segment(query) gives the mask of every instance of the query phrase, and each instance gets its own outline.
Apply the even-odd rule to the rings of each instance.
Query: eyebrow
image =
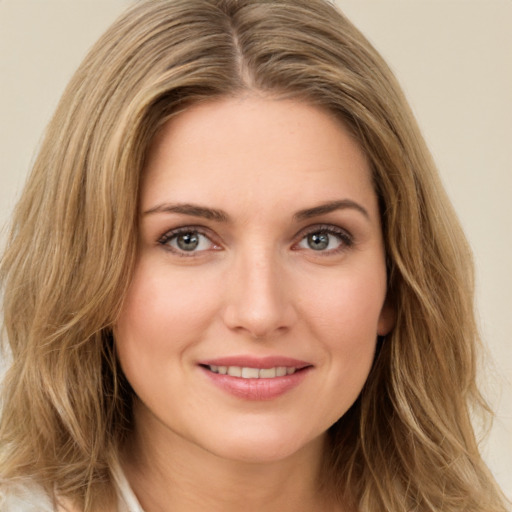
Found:
[[[221,210],[188,203],[181,203],[177,204],[163,203],[143,212],[143,216],[158,213],[174,213],[200,217],[219,222],[229,222],[229,216],[225,211]],[[353,209],[361,213],[368,219],[370,218],[368,211],[363,206],[356,202],[348,199],[332,201],[310,208],[301,210],[292,215],[295,221],[302,221],[339,210],[348,209]]]
[[[172,213],[183,214],[198,217],[200,217],[220,222],[227,222],[229,218],[228,214],[222,210],[205,207],[187,203],[173,204],[165,203],[156,206],[142,213],[145,215],[159,213]]]
[[[301,210],[294,214],[294,219],[299,221],[302,220],[306,220],[318,216],[330,213],[337,210],[349,209],[353,209],[361,213],[369,220],[370,216],[368,212],[363,206],[356,202],[348,199],[332,201],[311,208]]]

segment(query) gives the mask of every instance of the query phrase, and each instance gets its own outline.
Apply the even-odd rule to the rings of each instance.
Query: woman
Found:
[[[15,216],[12,235],[1,266],[6,330],[14,361],[6,377],[0,433],[2,445],[0,468],[6,510],[152,511],[208,510],[401,511],[505,511],[503,500],[479,454],[469,416],[469,407],[486,407],[475,385],[475,352],[478,341],[472,310],[472,273],[469,249],[403,96],[387,66],[360,33],[330,5],[320,0],[166,0],[139,2],[98,41],[70,83],[52,121]]]

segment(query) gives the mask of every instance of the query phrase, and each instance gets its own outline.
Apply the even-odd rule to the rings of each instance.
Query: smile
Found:
[[[248,356],[232,356],[206,361],[201,361],[198,366],[210,382],[223,391],[238,399],[253,401],[266,401],[275,399],[288,393],[301,384],[314,367],[311,363],[288,357],[268,357],[260,358]]]
[[[227,375],[244,379],[272,379],[278,377],[282,377],[294,374],[297,370],[297,368],[280,366],[271,368],[257,368],[251,367],[229,366],[208,365],[207,367],[211,372],[223,375]]]

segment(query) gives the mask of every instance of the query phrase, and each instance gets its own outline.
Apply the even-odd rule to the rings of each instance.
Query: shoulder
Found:
[[[59,497],[57,506],[44,490],[41,486],[29,480],[15,481],[16,482],[0,480],[0,512],[80,512],[67,500]],[[118,512],[144,512],[132,494],[130,489],[118,489],[119,494]]]
[[[0,508],[1,512],[56,512],[49,497],[40,486],[29,482],[22,482],[10,483],[0,482]]]

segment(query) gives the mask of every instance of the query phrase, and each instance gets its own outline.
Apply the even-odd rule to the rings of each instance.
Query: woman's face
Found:
[[[377,198],[373,188],[368,161],[345,127],[330,115],[303,102],[249,97],[218,100],[194,106],[167,123],[152,145],[142,181],[140,207],[140,247],[135,273],[114,333],[121,365],[137,396],[136,421],[153,436],[171,443],[174,438],[224,458],[249,461],[279,460],[319,443],[327,429],[347,411],[359,395],[372,364],[377,338],[392,329],[393,314],[385,305],[386,289],[385,258]]]

